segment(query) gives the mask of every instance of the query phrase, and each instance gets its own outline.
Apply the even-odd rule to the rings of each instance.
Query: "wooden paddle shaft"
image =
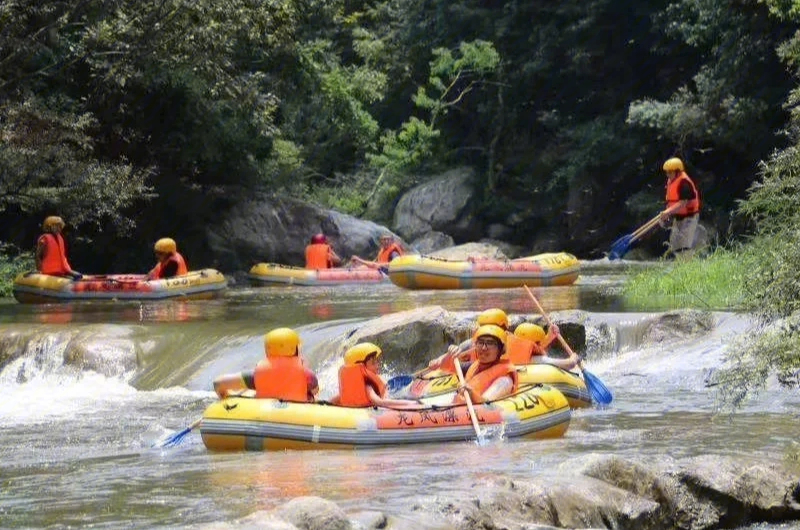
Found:
[[[476,414],[469,391],[465,389],[464,394],[465,399],[470,417],[477,437],[480,441],[481,433]],[[455,370],[461,385],[465,385],[465,379],[460,365],[460,361],[456,358],[455,363]]]

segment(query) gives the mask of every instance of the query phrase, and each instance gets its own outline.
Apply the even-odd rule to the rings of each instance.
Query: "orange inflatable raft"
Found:
[[[85,276],[80,280],[31,272],[19,275],[15,280],[13,286],[13,295],[20,303],[47,303],[63,301],[88,300],[154,300],[178,298],[183,299],[196,299],[211,298],[221,293],[228,286],[225,277],[219,272],[213,269],[203,269],[172,278],[157,280],[147,280],[145,275],[115,275]]]
[[[478,259],[466,261],[452,261],[416,255],[406,255],[397,258],[390,263],[388,268],[390,280],[396,285],[409,289],[482,289],[519,287],[526,285],[530,287],[571,285],[577,280],[580,270],[580,263],[576,257],[567,253],[549,253],[511,260]]]
[[[313,286],[389,282],[388,277],[378,270],[366,268],[336,268],[316,270],[270,263],[259,263],[251,268],[248,276],[251,281],[261,284],[282,284],[306,286]]]

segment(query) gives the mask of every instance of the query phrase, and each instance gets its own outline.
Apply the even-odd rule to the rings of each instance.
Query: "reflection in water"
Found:
[[[96,303],[32,306],[0,302],[0,332],[7,338],[24,332],[48,334],[46,323],[71,342],[73,335],[97,331],[105,345],[125,345],[129,337],[139,346],[134,356],[140,363],[133,386],[120,379],[64,367],[63,352],[49,345],[32,348],[25,382],[18,381],[19,359],[2,367],[0,390],[6,398],[0,407],[0,505],[3,527],[33,528],[64,525],[143,528],[229,522],[302,495],[318,495],[335,501],[347,511],[380,510],[408,523],[404,527],[425,527],[424,509],[440,499],[471,501],[478,488],[489,488],[503,476],[518,480],[569,474],[575,460],[590,453],[648,460],[708,454],[780,459],[786,447],[796,439],[798,396],[777,390],[766,393],[729,421],[713,416],[714,390],[704,386],[705,370],[718,366],[731,329],[741,333],[741,322],[731,317],[709,336],[642,345],[631,337],[622,349],[592,360],[592,369],[614,390],[615,400],[609,409],[576,411],[565,439],[539,441],[499,439],[482,448],[470,442],[356,450],[221,454],[207,453],[196,432],[190,433],[182,446],[164,451],[149,448],[155,438],[191,424],[214,399],[207,384],[215,375],[253,366],[263,355],[262,334],[278,326],[302,327],[306,348],[353,326],[357,320],[426,305],[439,305],[450,311],[476,311],[499,306],[512,313],[536,313],[523,289],[466,291],[405,291],[388,284],[383,286],[310,289],[292,287],[230,290],[225,298],[206,301],[135,303]],[[533,290],[548,311],[575,309],[604,312],[618,306],[607,281],[583,276],[577,286]],[[596,312],[592,317],[613,327],[637,325],[642,315],[622,316]],[[336,385],[334,369],[325,384]],[[409,509],[413,505],[424,507],[422,513]],[[184,387],[194,377],[198,386]]]

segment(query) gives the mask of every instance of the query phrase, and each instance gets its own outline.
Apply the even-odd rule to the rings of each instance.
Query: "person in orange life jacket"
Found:
[[[548,356],[549,345],[561,334],[555,323],[550,326],[547,334],[542,327],[532,323],[525,322],[517,326],[513,334],[518,339],[515,343],[513,349],[508,350],[508,358],[514,365],[527,364],[550,364],[565,370],[570,370],[577,366],[580,360],[573,351],[567,359]]]
[[[386,398],[387,392],[386,384],[379,374],[382,351],[378,346],[372,343],[365,342],[356,345],[348,349],[344,355],[344,364],[339,371],[339,395],[332,399],[333,403],[346,407],[371,407],[371,406],[392,408],[415,409],[423,407],[419,402],[415,401]]]
[[[341,258],[336,254],[328,243],[326,236],[321,233],[313,235],[310,243],[305,250],[305,268],[310,269],[327,269],[341,265]]]
[[[428,368],[433,369],[440,369],[448,372],[455,373],[455,367],[454,363],[456,358],[461,362],[463,372],[466,373],[471,363],[477,360],[477,353],[474,347],[474,340],[468,339],[459,345],[450,345],[445,354],[429,362]],[[507,332],[509,325],[508,315],[501,309],[497,308],[492,308],[483,311],[477,317],[477,326],[480,327],[484,325],[495,325]]]
[[[164,279],[184,275],[188,273],[188,269],[185,261],[182,255],[177,252],[176,242],[171,238],[162,238],[157,241],[154,246],[154,250],[157,260],[157,264],[147,275],[147,280]]]
[[[379,237],[380,249],[374,261],[365,260],[356,255],[352,255],[350,263],[367,267],[381,270],[384,274],[388,274],[388,269],[387,265],[396,258],[403,255],[404,253],[400,245],[394,241],[394,237],[388,233],[384,233]]]
[[[473,403],[481,403],[501,399],[516,392],[518,385],[518,381],[515,367],[504,355],[507,336],[507,332],[499,327],[491,324],[480,326],[473,336],[473,340],[477,354],[477,361],[472,364],[464,376],[465,382],[459,387],[453,402],[460,403],[465,401],[464,393],[468,391]]]
[[[672,217],[672,223],[669,241],[670,250],[677,257],[690,256],[695,243],[695,238],[701,205],[699,193],[696,185],[685,171],[683,161],[678,158],[670,158],[663,165],[663,169],[667,177],[666,190],[666,208],[677,208],[669,214],[662,213],[661,220],[662,227]]]
[[[43,234],[38,238],[35,256],[36,268],[40,273],[49,275],[70,277],[79,281],[84,275],[72,269],[67,259],[65,242],[62,233],[65,224],[62,218],[57,216],[48,216],[44,221],[42,226]]]
[[[255,398],[270,398],[300,402],[313,402],[319,391],[318,378],[305,364],[299,354],[300,340],[298,334],[290,328],[277,328],[264,335],[264,350],[266,359],[259,362],[254,370],[222,375],[213,380],[214,389],[218,396],[223,399],[227,396],[240,393],[245,390],[255,390]]]

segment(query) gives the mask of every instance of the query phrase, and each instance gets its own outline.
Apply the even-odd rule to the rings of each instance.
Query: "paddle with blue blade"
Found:
[[[604,406],[609,405],[613,399],[613,395],[600,378],[586,370],[580,361],[579,366],[583,372],[584,380],[594,402]],[[523,286],[526,291],[549,326],[553,323],[537,299],[526,284]],[[559,333],[558,338],[563,348],[571,355],[573,355],[573,351],[563,337]]]
[[[660,212],[658,215],[633,232],[625,235],[613,242],[608,256],[609,260],[621,259],[630,249],[633,243],[655,227],[658,223],[662,214]]]
[[[152,448],[164,448],[178,446],[188,434],[202,423],[202,418],[199,418],[187,427],[181,430],[161,438],[152,444]]]

